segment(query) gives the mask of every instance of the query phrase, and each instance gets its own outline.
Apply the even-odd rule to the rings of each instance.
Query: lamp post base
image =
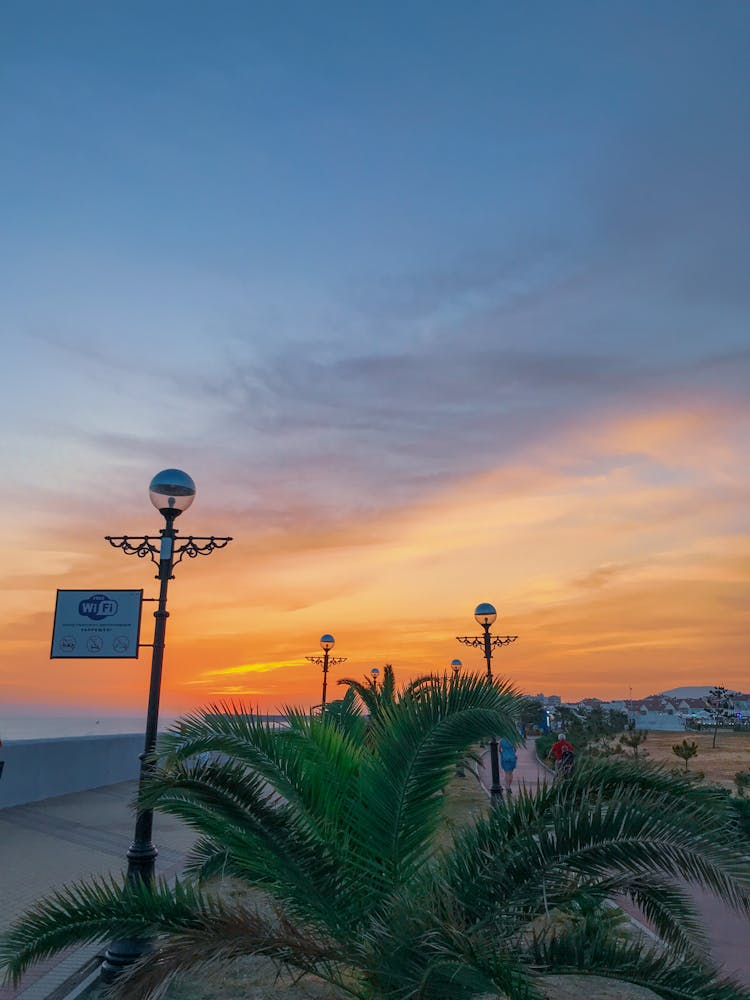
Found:
[[[502,801],[503,795],[502,788],[500,783],[498,745],[497,740],[493,737],[490,742],[491,781],[490,794],[492,804],[496,804]]]
[[[159,852],[150,839],[151,833],[152,811],[144,811],[138,815],[138,824],[145,824],[144,838],[135,840],[127,852],[128,865],[127,880],[133,882],[142,882],[149,886],[154,879],[156,858]],[[103,983],[112,983],[123,970],[137,961],[145,954],[153,949],[153,941],[149,938],[123,938],[113,940],[105,954],[104,960],[100,968],[100,977]]]
[[[108,984],[112,983],[123,971],[141,958],[153,948],[153,943],[150,939],[129,938],[114,941],[107,950],[100,969],[100,978],[103,983]]]

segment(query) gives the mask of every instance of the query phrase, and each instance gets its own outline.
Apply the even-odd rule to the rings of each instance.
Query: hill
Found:
[[[704,686],[685,686],[667,690],[659,693],[659,696],[681,698],[705,698],[709,693],[711,689],[711,684]]]

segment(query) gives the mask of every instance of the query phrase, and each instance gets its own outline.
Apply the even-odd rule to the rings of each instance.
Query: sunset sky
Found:
[[[0,707],[138,712],[145,706],[150,649],[134,661],[48,659],[56,588],[140,588],[155,596],[152,566],[109,548],[103,535],[158,531],[160,519],[148,502],[148,482],[160,468],[181,467],[197,481],[197,500],[177,525],[182,533],[234,535],[228,549],[179,565],[171,589],[163,707],[174,713],[217,698],[240,697],[265,709],[320,700],[320,670],[304,660],[330,630],[348,663],[333,670],[332,680],[391,662],[400,681],[461,657],[468,668],[482,665],[454,636],[479,631],[471,614],[480,600],[498,606],[498,631],[520,635],[497,655],[496,670],[529,692],[626,697],[693,683],[749,689],[750,516],[750,6],[742,0],[595,3],[275,2],[8,2],[0,13],[2,364],[0,368],[4,522],[0,624]],[[148,605],[141,640],[152,642]]]

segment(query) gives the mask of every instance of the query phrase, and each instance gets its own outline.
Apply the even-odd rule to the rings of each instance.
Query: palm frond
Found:
[[[686,961],[685,956],[673,956],[659,949],[651,948],[640,942],[624,941],[603,933],[581,933],[578,927],[570,925],[564,932],[533,937],[529,955],[546,973],[604,976],[643,986],[666,1000],[749,1000],[750,992],[734,980],[720,976],[716,969],[709,966]]]
[[[660,938],[676,953],[705,959],[708,953],[708,942],[704,925],[690,895],[668,878],[650,872],[648,875],[627,877],[623,875],[597,881],[595,885],[587,887],[588,892],[602,903],[617,897],[629,898],[638,907]]]
[[[193,972],[198,969],[205,973],[213,967],[225,966],[242,958],[253,957],[268,957],[279,970],[313,974],[347,992],[346,981],[352,978],[351,971],[335,943],[321,935],[320,930],[301,927],[278,913],[274,920],[255,911],[237,908],[224,911],[209,922],[174,933],[157,941],[154,949],[126,972],[116,983],[113,997],[137,997],[141,1000],[158,1000],[175,977]]]
[[[137,938],[146,937],[155,930],[180,930],[208,922],[221,912],[222,904],[190,886],[180,883],[172,887],[160,880],[150,885],[137,881],[118,882],[113,879],[93,879],[87,882],[78,882],[59,890],[39,901],[0,937],[0,969],[4,969],[15,984],[30,965],[74,944],[108,940],[112,936]]]
[[[418,699],[402,700],[398,705],[384,708],[371,724],[372,758],[365,760],[362,767],[363,799],[367,804],[366,814],[361,817],[360,833],[370,853],[379,854],[388,877],[399,881],[430,855],[432,839],[442,817],[442,801],[439,795],[453,776],[457,757],[480,738],[493,734],[519,740],[513,719],[519,698],[509,685],[490,684],[483,678],[467,675],[450,684],[443,678],[435,678]]]
[[[367,728],[367,723],[357,703],[355,692],[352,688],[348,688],[342,699],[328,703],[323,717],[328,724],[334,725],[348,736],[355,744],[360,745],[364,742]]]
[[[225,760],[243,765],[259,775],[281,796],[288,801],[296,799],[299,783],[299,773],[304,764],[299,754],[293,752],[293,746],[279,739],[280,730],[245,708],[241,702],[221,702],[205,709],[186,715],[175,723],[158,739],[154,759],[166,770],[178,763],[185,763],[205,753],[221,756]]]
[[[587,795],[573,795],[559,786],[520,793],[503,810],[497,810],[457,837],[455,848],[443,858],[441,877],[476,919],[493,910],[516,913],[520,921],[573,899],[583,889],[595,891],[598,884],[605,885],[608,892],[640,893],[642,900],[656,911],[657,901],[649,900],[639,879],[662,876],[673,884],[676,878],[705,887],[745,913],[750,913],[750,865],[730,836],[730,830],[715,826],[711,808],[702,811],[683,804],[677,807],[668,795],[621,785],[606,797],[597,786],[590,787]],[[665,931],[669,922],[668,904],[679,907],[678,896],[664,897],[662,913]],[[686,934],[696,929],[690,921],[683,927]],[[680,935],[674,925],[671,932],[676,942]]]
[[[396,998],[428,997],[432,1000],[468,1000],[481,995],[501,993],[517,1000],[541,1000],[542,995],[534,985],[529,965],[525,963],[514,943],[505,937],[502,928],[467,929],[463,925],[460,911],[452,911],[444,896],[426,885],[425,895],[397,894],[386,914],[375,919],[358,947],[362,952],[361,964],[370,971],[369,978],[377,996]]]
[[[213,762],[205,765],[174,765],[166,771],[157,771],[145,783],[140,803],[178,817],[207,838],[219,843],[236,859],[243,859],[247,875],[265,884],[280,879],[309,884],[313,874],[308,863],[321,858],[321,844],[308,824],[300,820],[299,811],[280,800],[260,776],[233,762]]]
[[[715,823],[724,826],[733,822],[731,800],[720,786],[708,784],[699,784],[659,763],[650,761],[635,761],[631,758],[614,757],[606,758],[587,757],[577,764],[570,778],[558,785],[558,790],[570,796],[589,795],[591,788],[596,787],[604,798],[611,798],[619,793],[619,789],[624,785],[633,790],[638,789],[644,793],[658,792],[677,806],[682,806],[690,811],[699,810],[702,816],[708,808],[713,814]]]
[[[361,681],[351,678],[342,678],[337,681],[337,685],[347,686],[349,690],[358,696],[366,712],[372,717],[377,715],[379,707],[379,700],[376,686],[369,680]]]
[[[392,704],[396,699],[396,690],[394,670],[391,664],[384,665],[379,694],[380,701],[384,704]]]

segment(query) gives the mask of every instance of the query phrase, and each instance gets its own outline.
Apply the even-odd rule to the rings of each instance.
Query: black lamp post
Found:
[[[492,649],[515,642],[518,635],[493,636],[490,631],[490,626],[497,620],[497,613],[495,607],[488,603],[480,603],[476,608],[474,614],[475,619],[483,628],[483,636],[460,636],[456,637],[458,641],[466,645],[478,648],[483,648],[484,655],[487,667],[487,679],[492,683]],[[492,785],[490,790],[492,801],[497,802],[502,796],[499,774],[498,745],[496,739],[493,735],[490,744],[490,750]]]
[[[455,658],[451,661],[450,665],[452,673],[451,678],[451,683],[455,684],[457,681],[463,665],[460,659]],[[463,757],[460,757],[456,765],[456,775],[461,778],[465,777],[464,762]]]
[[[318,655],[304,657],[308,661],[322,666],[323,670],[322,703],[321,701],[321,714],[325,712],[326,703],[327,681],[327,674],[330,666],[342,663],[346,661],[347,657],[330,657],[330,651],[335,645],[334,635],[329,634],[323,634],[320,639],[320,645],[323,650],[323,656]]]
[[[192,559],[226,546],[232,539],[228,537],[209,537],[187,536],[181,544],[176,544],[178,533],[174,525],[176,518],[192,504],[196,491],[192,478],[180,470],[169,469],[161,472],[152,479],[149,489],[151,502],[165,518],[165,525],[158,536],[105,536],[111,545],[127,554],[150,559],[158,568],[157,578],[160,582],[158,607],[154,614],[155,621],[144,749],[140,757],[139,793],[154,764],[149,759],[155,747],[158,727],[161,680],[168,612],[167,607],[168,584],[173,577],[173,569],[186,556]],[[127,879],[150,884],[154,879],[155,862],[158,852],[152,841],[153,809],[137,809],[134,838],[127,854]],[[123,939],[112,942],[106,953],[102,968],[102,979],[111,980],[125,967],[140,957],[148,949],[148,942],[142,939]]]
[[[379,668],[373,667],[370,672],[372,677],[372,685],[375,691],[377,691],[377,687],[378,679],[380,672]]]

